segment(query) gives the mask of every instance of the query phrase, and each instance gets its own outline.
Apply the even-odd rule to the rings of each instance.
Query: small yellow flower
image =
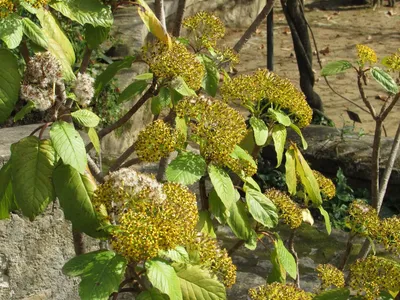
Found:
[[[272,201],[276,204],[280,211],[280,217],[283,219],[284,223],[288,224],[292,229],[297,228],[302,224],[303,217],[302,213],[302,209],[293,201],[290,198],[287,194],[277,189],[272,188],[265,191],[265,195]]]
[[[3,18],[5,18],[14,11],[14,4],[12,0],[0,0],[0,19]]]
[[[256,288],[251,288],[248,293],[251,300],[256,300],[313,300],[313,295],[298,288],[294,285],[290,284],[285,284],[274,282],[275,283],[263,285]]]
[[[232,48],[225,48],[221,50],[217,49],[216,48],[215,52],[217,55],[218,60],[221,62],[229,62],[231,66],[233,66],[239,63],[240,59],[239,58],[239,54],[235,52]]]
[[[331,200],[336,194],[336,188],[334,184],[330,179],[326,177],[321,173],[315,170],[313,170],[313,173],[317,181],[321,192],[325,195],[328,200]]]
[[[344,287],[345,284],[344,273],[332,265],[330,264],[321,264],[317,266],[316,270],[319,272],[318,276],[321,280],[322,281],[321,288],[325,290],[333,286],[340,288]]]
[[[379,218],[375,209],[360,200],[354,200],[350,206],[349,211],[348,223],[350,224],[352,231],[356,232],[362,235],[367,236],[373,237],[378,235],[380,231],[380,222]]]
[[[385,62],[385,63],[388,67],[390,71],[399,71],[400,69],[400,49],[398,49],[396,53],[394,53],[387,58]]]
[[[367,46],[361,44],[357,44],[359,45],[356,45],[357,49],[357,53],[359,61],[360,61],[361,65],[363,65],[366,63],[368,63],[373,64],[377,62],[377,56],[374,50]]]

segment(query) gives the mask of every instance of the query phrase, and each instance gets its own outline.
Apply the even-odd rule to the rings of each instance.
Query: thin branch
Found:
[[[33,136],[36,132],[40,131],[47,123],[46,123],[42,125],[41,125],[32,131],[29,136]]]
[[[77,256],[85,253],[85,250],[83,238],[83,233],[80,232],[74,229],[74,227],[72,227],[73,240],[75,253]]]
[[[209,209],[208,198],[206,192],[206,176],[202,176],[199,181],[199,189],[200,195],[201,209],[206,211]]]
[[[240,39],[235,45],[233,48],[237,53],[239,53],[243,47],[255,32],[260,25],[270,12],[272,9],[274,4],[274,0],[267,0],[267,2],[265,6],[259,14]]]
[[[400,93],[397,93],[394,98],[387,108],[383,111],[380,115],[381,120],[384,121],[393,108],[399,100],[400,97]]]
[[[342,271],[344,270],[344,266],[345,267],[348,260],[349,256],[351,252],[352,246],[353,246],[352,241],[355,235],[354,235],[351,233],[349,233],[348,240],[347,240],[345,252],[343,253],[341,261],[339,266],[338,269]]]
[[[181,32],[183,18],[184,16],[186,5],[186,0],[179,0],[177,9],[175,21],[173,30],[172,31],[172,35],[176,37],[179,37]]]
[[[134,158],[130,160],[129,160],[123,164],[122,163],[121,168],[127,168],[133,165],[140,163],[142,161],[138,158]]]
[[[236,242],[233,247],[228,250],[228,255],[230,256],[243,245],[245,244],[245,241],[244,240],[240,240]]]
[[[112,172],[118,169],[129,157],[135,150],[135,143],[134,143],[129,147],[125,151],[114,163],[109,169],[109,172]]]
[[[79,71],[81,74],[85,73],[87,69],[90,62],[90,58],[93,51],[94,50],[90,49],[89,48],[87,45],[85,51],[82,61]]]
[[[94,161],[93,160],[89,155],[90,154],[87,154],[87,158],[88,164],[89,169],[94,178],[100,183],[104,183],[104,178],[101,171]]]
[[[28,46],[27,48],[27,44],[25,40],[23,40],[20,45],[20,52],[26,64],[28,64],[30,60],[29,51]]]
[[[297,253],[294,248],[294,241],[296,230],[297,229],[293,229],[290,236],[288,244],[289,251],[293,256],[295,259],[296,267],[296,271],[297,275],[295,281],[296,286],[299,288],[300,288],[300,277],[299,270],[298,257]]]
[[[380,184],[379,180],[380,166],[380,152],[381,144],[380,146],[382,135],[382,122],[379,118],[375,123],[375,129],[372,149],[371,166],[371,172],[372,170],[371,179],[371,196],[372,206],[377,209],[379,193],[380,189],[379,184]],[[376,211],[379,215],[379,210]]]
[[[370,115],[376,120],[377,116],[376,112],[374,108],[368,100],[365,94],[362,81],[363,76],[362,71],[358,71],[357,82],[361,98],[364,103],[369,110]]]

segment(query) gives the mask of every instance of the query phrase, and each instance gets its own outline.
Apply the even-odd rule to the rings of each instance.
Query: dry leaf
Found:
[[[320,53],[321,54],[326,55],[330,53],[330,51],[329,46],[319,51]]]
[[[264,49],[265,47],[264,43],[263,45],[262,43],[259,47],[259,49]]]
[[[283,30],[283,33],[288,35],[289,34],[291,33],[290,29],[291,28],[287,27]]]
[[[387,96],[385,95],[377,95],[376,94],[375,99],[383,101],[387,101]]]
[[[261,32],[261,29],[257,28],[255,32],[257,34],[261,34],[262,30]]]

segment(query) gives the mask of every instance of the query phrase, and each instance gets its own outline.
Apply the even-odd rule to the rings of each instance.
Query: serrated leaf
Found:
[[[291,278],[295,279],[297,275],[297,268],[295,259],[291,253],[287,250],[283,243],[281,239],[280,238],[275,241],[275,245],[277,256],[279,262],[283,267],[289,275]]]
[[[181,152],[168,166],[166,170],[166,177],[168,181],[182,183],[180,184],[188,185],[192,184],[199,180],[205,174],[206,170],[206,163],[203,157],[194,153],[190,152]]]
[[[88,48],[93,50],[98,48],[100,44],[102,44],[108,38],[109,34],[111,28],[109,27],[98,26],[94,26],[90,24],[85,24],[84,26],[84,30],[85,40],[87,44]]]
[[[170,299],[175,299],[179,300],[182,299],[182,293],[180,287],[180,281],[173,267],[161,260],[157,259],[153,259],[151,260],[147,260],[145,264],[147,277],[154,287],[170,297]]]
[[[231,179],[226,171],[220,167],[209,163],[208,169],[208,173],[211,181],[215,190],[219,197],[222,201],[228,211],[230,207],[235,201],[235,190]]]
[[[48,41],[42,30],[38,25],[33,22],[28,18],[22,18],[23,30],[23,32],[27,38],[33,42],[37,45],[45,49],[47,49],[48,45]]]
[[[285,126],[281,124],[277,124],[273,127],[272,136],[274,142],[274,146],[277,157],[277,168],[281,165],[284,149],[285,151],[285,145],[286,141],[287,131]]]
[[[288,190],[290,195],[295,195],[296,193],[297,184],[296,167],[295,154],[293,149],[289,148],[286,152],[285,155],[286,159],[285,164],[285,179]]]
[[[16,58],[9,50],[5,49],[0,49],[1,72],[0,73],[0,124],[7,120],[13,110],[15,105],[18,100],[20,88],[21,77],[18,70],[18,63]]]
[[[97,153],[100,154],[101,152],[101,145],[100,140],[95,129],[93,128],[89,128],[88,131],[88,136],[94,147]]]
[[[127,56],[129,57],[125,57],[122,61],[118,61],[111,64],[98,76],[96,77],[94,85],[95,91],[95,97],[97,97],[108,83],[110,82],[119,71],[123,69],[130,68],[135,58],[131,56]]]
[[[170,259],[175,262],[184,263],[188,262],[189,260],[189,256],[185,248],[181,246],[178,246],[173,249],[165,250],[160,251],[159,255],[163,257],[166,257]]]
[[[253,116],[252,116],[249,121],[250,124],[253,130],[254,136],[255,141],[257,146],[262,146],[266,143],[268,136],[268,128],[263,120],[257,118]]]
[[[400,91],[396,83],[392,77],[382,69],[378,67],[372,67],[370,70],[372,77],[387,91],[392,94],[396,94]]]
[[[187,266],[176,271],[179,278],[182,292],[183,300],[226,300],[226,291],[224,285],[215,278],[210,275],[209,272],[203,269],[199,266],[185,265]]]
[[[66,17],[82,25],[86,24],[90,24],[94,26],[111,27],[113,23],[113,18],[110,6],[104,5],[101,1],[97,0],[87,0],[83,1],[79,0],[64,0],[62,1],[51,2],[50,6],[62,14]]]
[[[178,93],[183,96],[196,96],[196,95],[195,91],[190,88],[189,87],[186,83],[184,79],[182,77],[178,76],[171,81],[171,88]]]
[[[172,46],[172,41],[170,36],[159,20],[157,18],[153,12],[149,7],[144,0],[137,0],[138,6],[138,12],[143,22],[150,32],[157,38],[161,41],[167,44],[170,49]]]
[[[244,203],[239,200],[231,205],[229,211],[229,215],[226,220],[229,226],[232,230],[235,235],[239,238],[246,241],[251,241],[252,237],[255,233],[251,226],[250,220]]]
[[[286,271],[285,269],[279,261],[276,247],[275,247],[270,256],[270,260],[272,264],[272,268],[271,272],[268,276],[267,281],[268,284],[275,282],[279,282],[285,284],[286,282]]]
[[[296,125],[292,123],[291,125],[290,123],[290,127],[298,134],[301,139],[303,148],[305,151],[308,147],[308,144],[306,140],[305,140],[299,127]]]
[[[57,153],[65,164],[69,165],[76,169],[79,173],[84,174],[86,168],[87,162],[86,152],[84,142],[81,136],[75,129],[73,125],[62,121],[56,121],[52,126],[50,132],[50,136],[53,146]]]
[[[346,288],[336,288],[338,289],[333,289],[321,292],[312,299],[314,300],[346,300],[348,299],[350,295],[350,291]]]
[[[148,84],[147,81],[143,80],[137,80],[139,81],[135,81],[125,88],[118,98],[117,103],[120,104],[128,101],[132,99],[136,96],[137,96],[141,95],[143,91],[147,88]]]
[[[274,227],[278,222],[278,216],[276,212],[276,208],[272,201],[268,199],[265,195],[258,191],[253,189],[248,188],[246,191],[246,202],[250,213],[256,221],[268,228]]]
[[[308,196],[316,207],[321,206],[322,200],[319,185],[311,169],[298,148],[294,144],[288,149],[293,149],[294,153],[296,167],[296,171],[305,190]]]
[[[324,66],[321,71],[321,76],[328,76],[335,75],[339,73],[341,73],[347,70],[348,69],[352,68],[352,64],[348,61],[344,60],[340,60],[340,61],[331,62]]]
[[[5,219],[9,217],[9,212],[16,208],[15,199],[12,186],[12,174],[11,161],[9,161],[0,169],[0,220]]]
[[[20,17],[17,14],[13,13],[4,18],[0,18],[0,38],[6,45],[10,49],[14,49],[20,45],[23,35],[23,24]]]
[[[68,261],[63,267],[63,273],[72,277],[81,277],[81,281],[79,285],[79,294],[82,300],[108,300],[111,293],[118,291],[119,286],[124,277],[127,262],[124,257],[112,251],[100,250],[101,251],[91,252],[77,256]]]
[[[274,121],[275,120],[279,123],[287,127],[288,125],[289,127],[292,123],[289,116],[282,112],[281,111],[270,108],[269,107],[268,112]]]
[[[104,232],[99,230],[102,225],[91,202],[97,184],[87,174],[83,175],[69,165],[59,164],[55,169],[53,175],[53,182],[56,193],[64,212],[65,218],[71,221],[74,228],[81,232],[83,232],[92,237],[97,238],[108,237]]]
[[[140,74],[134,77],[136,78],[133,79],[138,80],[149,80],[153,79],[154,76],[153,73],[142,73],[144,74]]]
[[[209,208],[210,212],[214,215],[215,219],[221,224],[225,224],[226,220],[229,215],[229,213],[221,200],[218,196],[214,188],[209,194],[208,197]]]
[[[207,211],[200,211],[199,214],[199,220],[196,228],[198,232],[201,232],[208,236],[215,238],[216,238],[216,233],[215,235],[214,229],[210,215],[211,214]]]
[[[138,300],[168,300],[170,299],[167,295],[163,294],[158,290],[154,288],[151,288],[147,290],[140,293],[135,299]]]
[[[204,66],[206,71],[202,81],[202,87],[211,97],[215,97],[218,89],[219,79],[220,81],[220,76],[219,71],[214,61],[205,55],[202,54],[199,56],[200,60]]]
[[[152,98],[151,105],[151,110],[154,115],[158,115],[164,108],[168,107],[171,103],[171,98],[169,89],[165,87],[161,87],[160,92],[159,90],[159,94]]]
[[[322,216],[324,217],[325,225],[328,235],[332,234],[331,233],[331,227],[330,218],[328,212],[321,206],[318,207]]]
[[[35,108],[35,103],[31,101],[28,101],[28,103],[24,105],[20,111],[14,116],[14,122],[16,122],[22,119]]]
[[[53,187],[52,178],[56,156],[53,146],[49,140],[39,140],[37,137],[31,136],[21,140],[12,146],[11,154],[12,174],[12,181],[14,188],[15,199],[18,206],[22,211],[24,215],[28,217],[32,220],[46,208],[49,203],[55,199],[55,195]]]
[[[48,46],[47,48],[59,61],[61,65],[64,79],[68,81],[72,81],[75,80],[75,76],[73,72],[71,67],[75,62],[75,55],[73,47],[71,43],[61,28],[59,23],[55,17],[47,10],[43,8],[39,8],[41,9],[36,9],[36,15],[38,18],[42,27],[42,31],[48,42]]]
[[[86,127],[95,127],[99,124],[100,120],[100,119],[96,114],[89,110],[85,109],[81,109],[71,113],[72,119],[80,125]]]

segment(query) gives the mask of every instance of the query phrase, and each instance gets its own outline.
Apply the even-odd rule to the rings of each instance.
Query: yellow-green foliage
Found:
[[[316,269],[318,272],[318,276],[320,279],[322,283],[321,284],[321,289],[327,289],[333,286],[339,288],[341,288],[345,286],[345,284],[344,273],[331,264],[319,264]]]
[[[295,286],[290,284],[284,284],[276,282],[271,284],[267,284],[256,288],[249,289],[249,297],[253,300],[281,300],[285,299],[296,300],[312,300],[313,298],[312,294],[308,293],[303,290],[299,289]]]

